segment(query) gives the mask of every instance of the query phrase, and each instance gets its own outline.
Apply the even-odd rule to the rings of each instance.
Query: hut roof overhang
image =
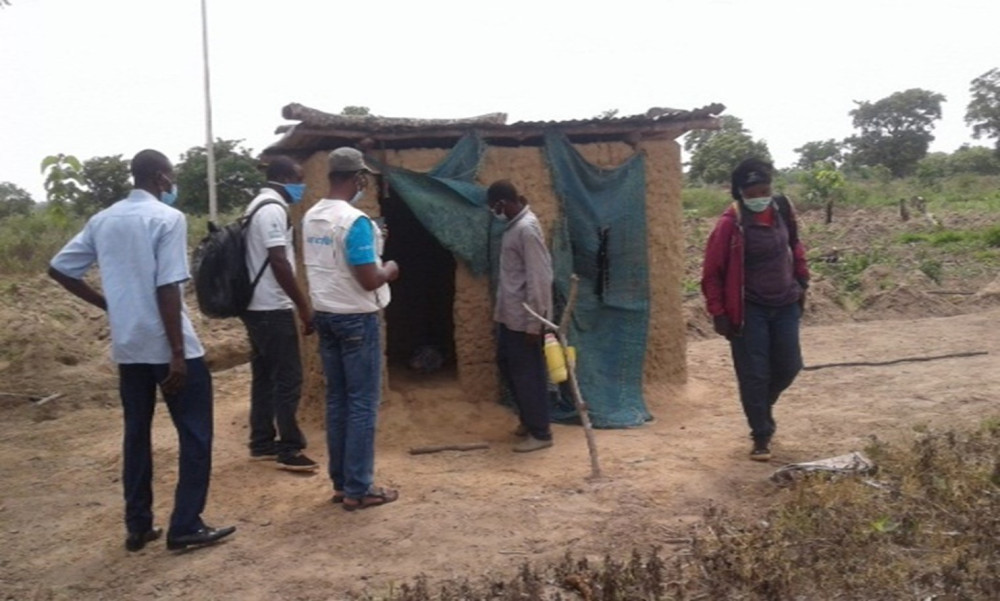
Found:
[[[314,152],[328,150],[341,146],[353,146],[365,149],[402,149],[426,147],[451,147],[459,138],[474,131],[490,144],[505,146],[541,145],[546,132],[557,131],[565,135],[574,143],[622,141],[635,145],[642,140],[657,139],[674,139],[692,130],[719,128],[718,115],[725,110],[724,105],[717,103],[693,110],[654,107],[641,114],[629,116],[562,121],[525,121],[507,124],[505,112],[460,119],[422,119],[340,115],[327,113],[295,103],[283,107],[283,118],[299,122],[279,126],[275,133],[283,136],[263,151],[263,155],[286,154],[305,156]]]

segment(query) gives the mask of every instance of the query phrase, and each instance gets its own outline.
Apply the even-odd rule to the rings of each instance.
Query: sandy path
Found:
[[[771,465],[748,462],[747,430],[736,400],[727,347],[719,339],[693,343],[689,349],[691,383],[679,388],[658,387],[647,391],[650,409],[657,419],[641,429],[597,431],[606,481],[586,482],[589,466],[583,433],[576,427],[556,427],[554,449],[522,456],[508,452],[513,418],[497,405],[464,401],[459,391],[429,385],[393,399],[383,410],[377,461],[378,479],[402,490],[399,503],[374,510],[349,513],[329,503],[329,484],[325,475],[297,476],[245,460],[247,369],[242,367],[217,374],[216,447],[212,492],[206,518],[214,524],[236,523],[240,531],[225,545],[184,554],[167,553],[160,542],[135,555],[122,548],[119,460],[120,412],[117,407],[74,402],[71,394],[45,409],[1,399],[0,451],[7,460],[0,464],[0,599],[289,599],[312,600],[338,598],[346,591],[397,585],[423,573],[434,579],[512,572],[523,562],[558,558],[568,550],[597,557],[676,536],[710,504],[764,508],[773,489],[765,478],[782,463],[823,457],[863,448],[871,434],[886,439],[908,438],[916,428],[973,424],[1000,411],[1000,337],[989,334],[1000,317],[1000,309],[964,316],[806,328],[803,339],[807,364],[886,359],[985,350],[989,355],[882,367],[834,368],[805,372],[781,401],[777,414],[780,429]],[[174,436],[164,411],[156,418],[156,507],[160,523],[166,518],[175,475]],[[405,451],[413,445],[481,440],[491,442],[490,450],[411,456]],[[310,425],[311,455],[325,462],[323,435],[317,425]]]

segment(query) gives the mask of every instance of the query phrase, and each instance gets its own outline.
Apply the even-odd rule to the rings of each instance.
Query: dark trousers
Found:
[[[300,399],[302,382],[302,367],[294,311],[290,310],[250,311],[244,314],[241,319],[246,327],[252,350],[251,368],[252,374],[250,418],[250,452],[256,454],[277,453],[281,460],[295,455],[306,447],[306,440],[298,425],[296,415]]]
[[[179,393],[165,396],[165,401],[178,435],[179,445],[179,467],[173,512],[170,521],[169,536],[179,536],[195,532],[204,525],[201,519],[209,488],[213,431],[213,401],[211,376],[203,359],[187,359],[187,381]],[[123,483],[126,508],[125,519],[128,532],[146,532],[153,527],[152,503],[153,499],[152,485],[153,463],[151,443],[151,427],[155,407],[158,383],[168,375],[169,364],[119,364],[120,394],[124,411],[123,464]]]
[[[754,440],[767,440],[775,433],[776,425],[773,415],[773,407],[782,392],[793,382],[803,365],[799,340],[799,326],[801,309],[797,303],[780,307],[770,307],[746,302],[742,336],[734,336],[730,341],[733,360],[738,383],[741,402]]]
[[[535,344],[526,343],[525,333],[508,329],[504,324],[498,324],[497,337],[497,360],[499,371],[505,383],[513,392],[521,422],[535,439],[551,440],[550,419],[548,397],[548,378],[541,339]]]

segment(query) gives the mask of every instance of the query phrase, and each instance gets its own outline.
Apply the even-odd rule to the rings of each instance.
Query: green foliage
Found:
[[[44,185],[49,202],[55,205],[63,205],[77,201],[83,194],[85,185],[80,162],[75,156],[60,154],[45,157],[41,164],[41,171],[45,176]]]
[[[10,182],[0,182],[0,219],[15,215],[27,215],[34,209],[35,203],[29,192]]]
[[[914,88],[901,92],[897,92],[873,103],[868,101],[856,102],[857,107],[850,112],[854,127],[859,130],[859,134],[846,139],[845,143],[850,149],[849,161],[856,166],[870,166],[883,165],[896,177],[902,177],[913,173],[919,160],[925,156],[930,143],[934,138],[931,132],[935,122],[941,118],[941,105],[946,99],[943,95],[925,90]]]
[[[808,142],[793,151],[799,153],[800,157],[796,164],[798,168],[806,170],[812,169],[816,163],[827,163],[837,166],[843,161],[843,152],[841,143],[833,139],[828,140]]]
[[[684,137],[684,150],[690,153],[696,152],[710,139],[716,135],[725,133],[742,134],[749,134],[741,119],[732,115],[723,115],[719,117],[720,130],[711,130],[701,129],[688,132]]]
[[[228,140],[218,139],[214,145],[218,210],[221,214],[245,206],[266,180],[258,167],[258,162],[249,149],[241,147],[241,140]],[[207,164],[207,152],[204,146],[190,148],[181,158],[175,169],[179,194],[177,208],[193,214],[203,214],[209,212]]]
[[[964,144],[949,157],[951,172],[955,174],[994,175],[1000,175],[1000,154],[996,153],[985,147],[972,147]]]
[[[724,183],[729,181],[732,170],[743,160],[751,157],[755,157],[771,162],[771,155],[764,140],[756,141],[748,134],[744,133],[723,132],[714,135],[692,154],[689,166],[688,177],[693,181],[708,183]]]
[[[728,189],[709,186],[687,186],[682,189],[681,197],[684,214],[690,216],[712,218],[720,215],[729,205],[733,200]]]
[[[594,118],[598,119],[612,119],[616,117],[619,113],[619,109],[608,109],[603,111]]]
[[[130,177],[129,162],[120,155],[91,158],[83,162],[82,167],[83,180],[86,187],[76,202],[76,209],[80,214],[89,215],[109,206],[128,195],[132,187]]]
[[[801,182],[805,190],[806,199],[810,201],[819,202],[839,201],[843,198],[846,187],[846,180],[843,174],[830,164],[817,162],[812,169],[802,175]]]
[[[67,213],[59,207],[50,206],[28,214],[11,216],[4,220],[0,229],[0,274],[30,274],[44,272],[50,260],[83,225],[82,219]]]
[[[993,226],[993,227],[983,232],[983,242],[989,247],[996,248],[1000,248],[1000,226]]]
[[[967,108],[964,121],[973,128],[973,135],[976,139],[985,138],[994,138],[996,152],[1000,155],[1000,68],[994,68],[973,80],[970,86],[971,100]]]

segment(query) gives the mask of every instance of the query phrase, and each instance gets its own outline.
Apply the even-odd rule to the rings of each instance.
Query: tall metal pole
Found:
[[[214,142],[212,127],[212,118],[210,82],[207,17],[206,0],[201,0],[202,31],[203,45],[203,61],[204,81],[206,136],[207,166],[207,176],[209,199],[209,213],[210,221],[214,223],[217,221],[217,199]]]

